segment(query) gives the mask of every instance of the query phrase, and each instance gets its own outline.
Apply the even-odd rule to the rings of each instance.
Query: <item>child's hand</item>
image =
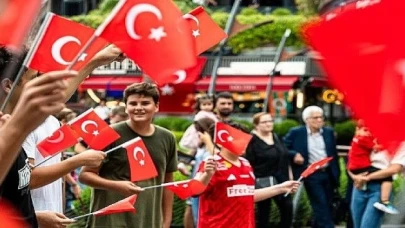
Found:
[[[216,170],[216,163],[212,156],[208,158],[205,162],[204,167],[204,171],[210,176],[214,175],[214,174]]]

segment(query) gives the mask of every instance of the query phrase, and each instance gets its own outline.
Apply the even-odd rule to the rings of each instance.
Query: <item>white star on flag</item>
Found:
[[[95,136],[99,135],[99,133],[97,130],[93,131],[92,135],[93,134]]]
[[[159,41],[163,38],[161,37],[166,37],[167,35],[164,30],[164,28],[165,27],[161,26],[157,28],[151,28],[151,32],[148,38],[150,39],[154,39],[155,41]]]
[[[165,86],[160,88],[163,96],[166,95],[171,95],[175,92],[174,91],[173,87],[172,87],[167,84]]]
[[[78,60],[79,61],[85,61],[85,58],[88,56],[86,55],[88,54],[85,53],[81,54],[81,55]]]
[[[229,136],[227,139],[229,142],[232,141],[233,141],[233,137]]]
[[[192,34],[195,38],[198,36],[200,36],[200,34],[199,30],[194,30],[193,29]]]
[[[145,165],[145,161],[144,160],[140,160],[139,163],[142,167],[143,166]]]

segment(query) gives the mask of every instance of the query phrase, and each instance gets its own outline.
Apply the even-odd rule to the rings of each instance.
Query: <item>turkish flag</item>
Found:
[[[198,55],[209,49],[227,37],[226,33],[225,33],[205,11],[203,7],[199,6],[187,14],[183,15],[183,18],[188,21],[192,29],[190,35],[195,39],[196,49],[197,55]]]
[[[18,50],[23,43],[28,33],[40,10],[41,4],[41,0],[9,0],[7,1],[1,1],[0,5],[4,7],[2,10],[0,7],[0,44],[5,45],[10,48]]]
[[[159,85],[160,95],[159,111],[165,113],[165,112],[176,113],[192,113],[195,100],[194,82],[198,80],[207,60],[205,57],[199,57],[197,60],[197,65],[191,68],[184,70],[180,70],[176,72],[176,74],[166,78],[160,78],[154,82]]]
[[[120,135],[95,113],[93,109],[91,108],[74,119],[69,122],[69,124],[74,131],[87,143],[90,148],[97,150],[101,150],[103,149],[115,141],[120,138]]]
[[[165,186],[180,198],[180,199],[184,200],[192,196],[198,195],[202,193],[207,188],[204,184],[197,180],[192,179],[189,182],[178,184],[175,182],[173,182],[173,185],[171,185]]]
[[[128,197],[115,203],[108,206],[97,211],[93,213],[95,216],[99,216],[104,215],[119,213],[128,212],[136,212],[136,210],[134,206],[135,203],[137,198],[137,194],[135,194],[133,195]]]
[[[402,10],[405,5],[405,1],[395,0],[391,1],[367,1],[363,1],[353,10],[349,10],[330,20],[324,20],[306,27],[304,31],[304,37],[312,48],[321,54],[323,58],[321,62],[328,76],[330,83],[345,95],[345,101],[351,108],[357,118],[361,118],[365,120],[373,134],[389,151],[394,152],[401,142],[405,140],[405,132],[402,130],[405,126],[403,119],[405,115],[405,90],[404,86],[405,62],[405,54],[399,50],[405,49],[405,31],[397,28],[391,21],[400,21],[404,18]],[[380,18],[376,15],[387,15]],[[385,26],[375,27],[380,24]]]
[[[33,53],[28,60],[27,67],[37,70],[41,72],[46,72],[58,70],[64,70],[71,62],[82,48],[92,36],[95,30],[65,18],[64,18],[51,13],[46,22],[46,26],[43,33],[42,33]],[[73,70],[79,70],[93,58],[95,54],[109,44],[103,38],[97,38],[90,46],[85,53],[83,53],[76,64],[74,65]]]
[[[323,167],[327,164],[334,158],[332,157],[327,157],[327,158],[319,160],[309,165],[306,170],[303,171],[300,176],[303,178],[305,178],[312,174],[318,170]]]
[[[182,19],[181,13],[172,0],[120,0],[109,17],[96,31],[96,35],[102,37],[118,46],[128,57],[134,60],[147,75],[154,79],[169,76],[180,69],[185,69],[194,66],[196,62],[196,55],[193,40],[191,36],[185,36],[182,31],[190,31],[190,27],[186,21]]]
[[[28,226],[18,210],[17,210],[9,203],[4,199],[0,199],[0,223],[2,227],[13,228],[23,228],[28,227]]]
[[[214,142],[222,146],[231,152],[239,156],[243,154],[244,153],[246,148],[252,137],[251,135],[244,132],[240,130],[234,128],[222,122],[218,122],[216,123],[215,132],[215,137]]]
[[[128,141],[121,146],[127,150],[128,159],[130,166],[131,180],[132,182],[144,180],[152,178],[158,176],[158,174],[153,161],[149,154],[148,150],[140,137],[135,138],[135,139]]]
[[[39,151],[43,157],[51,156],[58,153],[63,151],[68,148],[78,143],[79,137],[71,128],[69,125],[63,125],[50,136],[45,139],[36,145]]]

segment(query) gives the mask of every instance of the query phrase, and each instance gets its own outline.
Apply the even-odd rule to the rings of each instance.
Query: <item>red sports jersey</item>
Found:
[[[241,165],[242,166],[238,167],[232,164],[219,155],[215,155],[214,159],[217,161],[217,169],[203,194],[200,195],[199,208],[199,213],[198,228],[233,228],[237,227],[250,228],[255,228],[254,207],[254,199],[255,179],[252,168],[247,160],[240,157]],[[199,168],[199,172],[203,172],[204,168],[204,161]]]

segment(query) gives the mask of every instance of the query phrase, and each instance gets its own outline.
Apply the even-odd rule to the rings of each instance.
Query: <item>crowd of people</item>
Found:
[[[122,60],[121,51],[111,44],[95,55],[84,71],[59,71],[42,74],[32,69],[26,69],[0,119],[0,200],[9,202],[21,215],[9,219],[23,221],[27,227],[64,227],[75,222],[64,215],[65,210],[71,208],[73,199],[80,197],[81,187],[85,185],[92,188],[91,211],[96,211],[134,194],[139,195],[135,205],[137,213],[120,213],[98,217],[90,215],[86,227],[136,227],[167,228],[171,226],[173,209],[173,193],[165,188],[143,189],[147,187],[174,181],[173,173],[179,170],[204,184],[206,188],[202,193],[188,199],[184,220],[185,227],[268,227],[273,200],[281,213],[279,227],[292,227],[293,215],[292,196],[282,193],[294,193],[301,185],[296,181],[309,164],[328,157],[333,158],[327,165],[319,168],[317,172],[304,179],[303,183],[311,205],[313,217],[312,226],[324,228],[335,227],[332,212],[332,199],[339,184],[340,170],[333,128],[325,127],[323,110],[316,106],[308,106],[303,110],[302,119],[305,124],[290,130],[285,137],[279,137],[273,131],[274,121],[270,113],[256,113],[253,117],[254,130],[250,132],[232,119],[234,102],[232,93],[222,92],[213,96],[202,96],[197,99],[193,124],[188,128],[179,144],[195,157],[190,174],[183,164],[178,164],[176,139],[169,130],[153,124],[153,120],[159,109],[159,91],[157,86],[148,82],[136,83],[127,87],[123,94],[125,106],[118,106],[110,110],[103,99],[94,111],[103,119],[107,121],[121,137],[103,150],[105,151],[139,136],[143,140],[157,170],[157,177],[131,183],[128,158],[123,148],[107,155],[103,151],[93,150],[81,141],[70,150],[70,156],[57,155],[38,166],[45,159],[38,149],[37,144],[51,135],[62,125],[76,117],[77,113],[65,107],[65,103],[95,67]],[[405,164],[405,150],[401,150],[393,156],[389,156],[360,120],[349,154],[348,172],[354,183],[351,207],[354,228],[380,227],[384,212],[394,214],[398,212],[390,201],[392,194],[392,175],[401,172]],[[216,122],[221,122],[252,135],[245,151],[232,151],[214,143]],[[25,55],[16,55],[4,47],[0,47],[1,103],[9,92],[17,76],[6,70],[10,63],[21,67]]]

